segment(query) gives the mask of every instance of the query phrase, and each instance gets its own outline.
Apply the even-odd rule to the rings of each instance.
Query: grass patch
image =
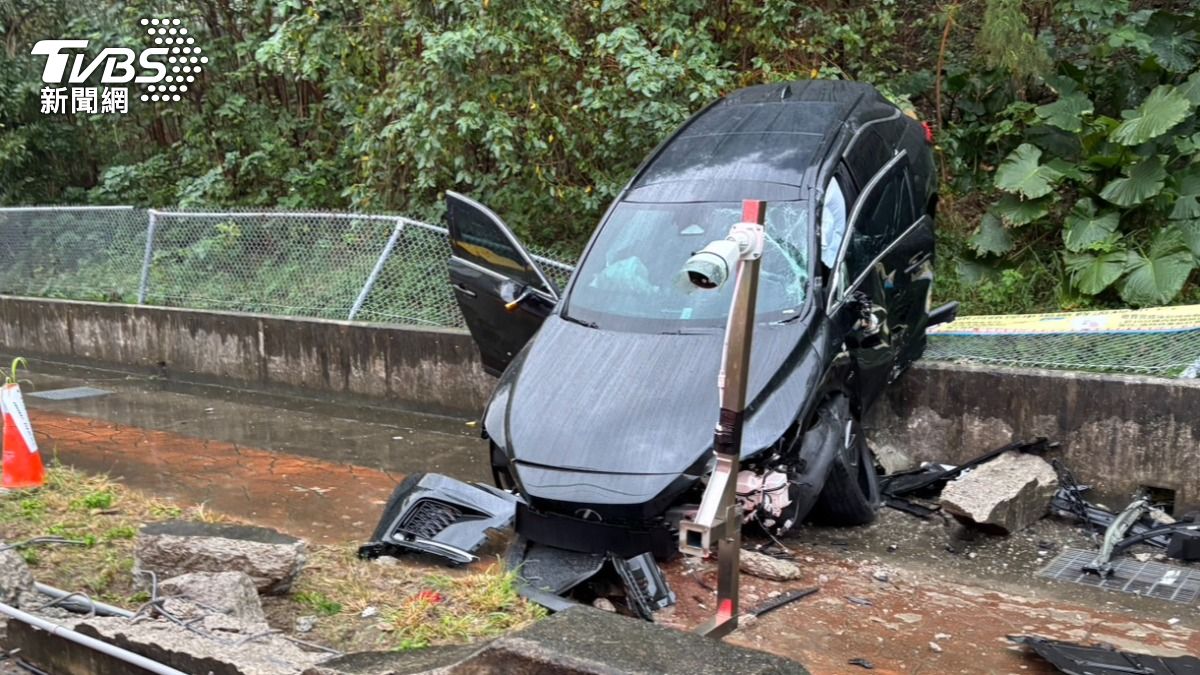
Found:
[[[330,599],[321,593],[316,591],[300,591],[293,594],[293,599],[300,604],[309,607],[319,615],[324,616],[332,616],[341,613],[343,609],[341,604]]]
[[[347,651],[355,649],[407,649],[485,639],[525,625],[545,615],[545,611],[517,596],[513,577],[496,565],[484,568],[444,569],[407,561],[391,565],[358,560],[355,545],[310,545],[307,564],[288,598],[264,597],[264,607],[274,628],[290,630],[298,616],[316,615],[320,618],[313,633],[304,637]],[[103,476],[92,476],[53,463],[47,470],[47,482],[43,488],[0,494],[0,539],[12,543],[46,535],[72,540],[80,545],[46,545],[19,549],[39,581],[64,589],[83,591],[97,599],[133,610],[150,597],[132,582],[134,540],[141,525],[175,518],[212,523],[230,520],[202,506],[188,507],[151,498]]]

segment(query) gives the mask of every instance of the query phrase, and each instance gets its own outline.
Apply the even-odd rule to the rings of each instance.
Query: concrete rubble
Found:
[[[0,602],[23,609],[27,610],[45,603],[47,599],[37,593],[34,578],[23,558],[15,549],[10,548],[0,551]],[[5,542],[0,541],[0,547],[6,546]]]
[[[250,578],[259,592],[266,594],[283,594],[288,592],[305,564],[306,558],[306,542],[270,529],[250,526],[171,521],[143,527],[136,540],[134,575],[142,584],[149,584],[149,572],[153,572],[161,579],[197,572],[242,572]]]
[[[429,648],[399,652],[366,652],[335,658],[309,669],[304,675],[396,675],[421,673],[455,675],[506,675],[510,673],[553,673],[557,675],[609,675],[613,673],[668,673],[707,674],[742,673],[748,675],[804,675],[809,671],[794,661],[697,635],[582,606],[560,612],[525,629],[479,644]]]
[[[219,612],[246,624],[265,626],[267,621],[254,581],[243,572],[223,572],[219,573],[190,573],[162,581],[158,587],[159,595],[179,600],[169,600],[166,609],[177,615],[195,616],[197,608],[205,613]],[[195,609],[187,608],[188,603]]]
[[[764,579],[776,581],[787,581],[801,578],[801,569],[797,565],[789,561],[778,559],[759,552],[743,549],[739,558],[740,562],[739,566],[741,572]]]
[[[1047,514],[1050,501],[1058,487],[1058,479],[1052,466],[1043,458],[1027,453],[1007,452],[959,477],[946,485],[941,494],[940,503],[945,510],[965,522],[1008,533],[1022,530]]]
[[[218,675],[293,675],[331,657],[329,653],[307,650],[258,624],[245,623],[224,615],[210,614],[185,627],[164,619],[131,621],[120,617],[102,617],[58,620],[63,624],[84,635],[97,638],[185,672]],[[52,635],[17,622],[10,622],[10,633],[14,643],[21,645],[23,655],[47,671],[66,675],[128,672],[121,663]]]

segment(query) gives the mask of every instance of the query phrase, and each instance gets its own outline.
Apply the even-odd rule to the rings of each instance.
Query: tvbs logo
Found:
[[[178,18],[142,18],[140,22],[155,45],[137,52],[127,47],[110,47],[102,49],[93,59],[81,52],[89,47],[89,40],[43,40],[35,43],[31,54],[46,57],[41,78],[46,85],[41,92],[43,113],[103,113],[128,112],[128,88],[120,85],[136,84],[142,88],[140,100],[154,102],[178,102],[187,94],[209,60]],[[105,86],[78,86],[98,84]]]

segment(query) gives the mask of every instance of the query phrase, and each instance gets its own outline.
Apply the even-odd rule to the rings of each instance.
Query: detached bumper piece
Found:
[[[1200,659],[1191,656],[1173,657],[1164,657],[1117,651],[1109,647],[1080,645],[1033,636],[1009,636],[1010,641],[1027,646],[1063,673],[1070,675],[1200,675]]]
[[[561,611],[577,603],[565,596],[574,588],[590,580],[603,572],[606,565],[610,564],[623,584],[628,605],[641,619],[652,620],[654,611],[673,605],[676,600],[652,554],[648,552],[627,558],[615,553],[602,554],[572,551],[532,542],[520,534],[507,550],[506,567],[519,571],[518,591],[520,595],[553,611]]]
[[[488,531],[508,528],[514,520],[518,499],[510,494],[486,485],[463,482],[443,475],[418,473],[408,477],[395,489],[369,542],[357,550],[360,558],[371,559],[386,555],[394,557],[412,551],[430,554],[444,558],[452,565],[468,564],[479,559],[474,553],[487,541]]]

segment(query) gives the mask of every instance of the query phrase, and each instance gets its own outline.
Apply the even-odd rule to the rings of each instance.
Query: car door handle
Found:
[[[455,290],[460,292],[467,296],[472,298],[477,297],[477,293],[465,285],[460,283],[452,285]]]
[[[910,258],[908,266],[904,270],[906,274],[911,274],[927,262],[932,258],[932,253],[928,251],[923,251]]]

